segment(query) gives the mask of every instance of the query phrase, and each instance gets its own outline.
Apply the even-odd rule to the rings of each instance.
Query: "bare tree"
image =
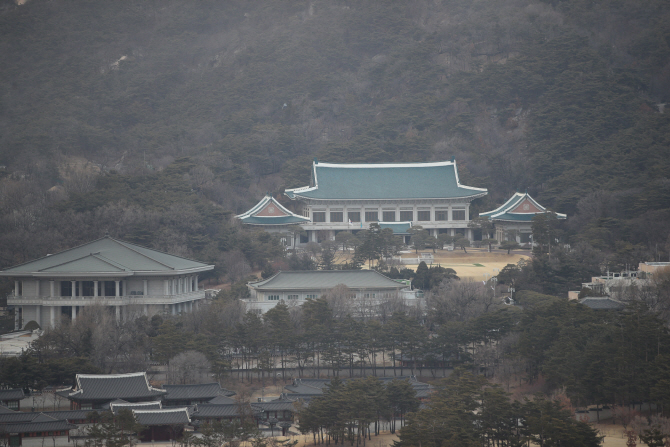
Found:
[[[168,366],[168,382],[171,384],[190,384],[205,383],[210,381],[210,364],[205,355],[197,351],[189,350],[177,355],[170,360]]]
[[[491,310],[501,304],[494,301],[492,290],[480,281],[463,280],[459,281],[443,281],[437,289],[429,293],[427,297],[427,302],[428,312],[431,318],[437,322],[452,321],[466,321],[470,319],[475,318]]]

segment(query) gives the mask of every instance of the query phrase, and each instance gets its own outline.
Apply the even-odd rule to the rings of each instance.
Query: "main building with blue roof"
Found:
[[[337,164],[314,161],[312,169],[310,186],[285,190],[286,196],[298,202],[296,207],[307,221],[301,224],[308,234],[301,242],[319,242],[333,238],[338,231],[355,231],[368,228],[371,223],[378,223],[383,227],[392,228],[396,234],[406,235],[410,226],[419,225],[435,236],[441,233],[461,234],[472,240],[472,230],[467,227],[470,220],[470,201],[488,194],[486,189],[462,185],[459,180],[456,161],[420,163],[368,164]]]

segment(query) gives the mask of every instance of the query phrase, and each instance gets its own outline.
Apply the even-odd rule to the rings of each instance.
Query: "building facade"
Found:
[[[271,195],[267,195],[248,211],[235,217],[240,220],[243,224],[258,227],[270,233],[276,233],[280,235],[283,244],[288,248],[295,248],[295,239],[298,233],[293,230],[296,226],[309,223],[309,218],[297,215],[287,209],[283,206]]]
[[[404,228],[419,225],[435,236],[441,233],[460,234],[472,240],[472,231],[469,227],[471,201],[488,193],[486,189],[460,185],[456,163],[453,159],[449,162],[389,164],[336,164],[314,161],[309,186],[285,190],[286,195],[297,202],[296,207],[310,221],[301,225],[307,232],[298,243],[317,242],[332,239],[339,230],[353,232],[369,228],[370,223],[402,223]]]
[[[536,215],[549,213],[551,212],[534,200],[528,193],[521,193],[517,192],[501,206],[492,211],[480,213],[480,217],[486,217],[494,224],[495,230],[495,238],[500,242],[514,239],[517,243],[532,244],[532,220]],[[557,219],[566,219],[566,214],[554,213]]]
[[[129,317],[132,313],[150,315],[161,313],[175,314],[192,311],[205,296],[205,292],[198,287],[199,273],[212,270],[215,266],[171,255],[108,237],[104,237],[93,242],[0,271],[0,276],[13,277],[15,281],[14,291],[8,298],[8,306],[14,306],[16,319],[15,329],[21,329],[28,321],[35,321],[42,327],[54,327],[64,315],[74,320],[85,306],[100,305],[113,309],[117,319]]]

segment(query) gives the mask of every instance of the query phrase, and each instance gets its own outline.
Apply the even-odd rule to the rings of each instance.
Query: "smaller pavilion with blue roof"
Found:
[[[512,237],[514,237],[518,243],[532,243],[532,220],[536,215],[541,214],[551,213],[551,211],[541,205],[526,192],[522,193],[517,192],[502,205],[494,210],[488,212],[480,213],[480,217],[486,217],[493,222],[496,229],[496,239],[500,242],[508,240]],[[566,214],[554,213],[558,219],[566,219]],[[511,232],[514,236],[510,236]]]
[[[310,219],[307,217],[300,216],[290,211],[279,203],[272,195],[268,194],[253,207],[244,213],[236,216],[243,224],[258,226],[269,232],[280,233],[285,245],[289,247],[294,247],[293,233],[287,229],[287,226],[309,223]]]

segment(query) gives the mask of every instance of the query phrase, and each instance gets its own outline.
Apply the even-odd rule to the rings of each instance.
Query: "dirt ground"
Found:
[[[509,255],[504,251],[494,251],[490,253],[485,249],[468,248],[466,254],[461,250],[448,251],[446,250],[437,250],[434,256],[434,263],[455,270],[459,277],[477,280],[485,280],[498,274],[498,272],[508,264],[517,264],[521,259],[528,260],[529,256],[528,252],[513,252]],[[416,253],[403,253],[402,258],[411,258],[416,257]],[[416,269],[417,265],[407,265],[408,268]],[[430,253],[424,250],[421,252]]]

